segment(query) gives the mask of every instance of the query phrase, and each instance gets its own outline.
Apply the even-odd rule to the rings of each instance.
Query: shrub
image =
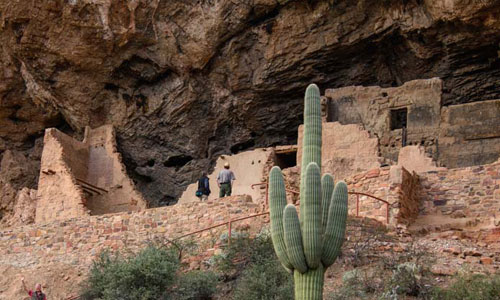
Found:
[[[192,271],[180,276],[180,277],[177,285],[172,294],[164,298],[166,299],[185,300],[206,300],[211,299],[216,290],[218,279],[217,275],[213,272],[209,271]]]
[[[223,254],[214,258],[214,264],[221,273],[229,280],[237,278],[234,284],[233,293],[233,299],[246,299],[250,300],[271,299],[281,300],[289,299],[293,299],[293,284],[292,275],[286,272],[275,255],[269,232],[265,232],[252,239],[246,236],[239,236],[231,241],[231,246],[225,250]]]
[[[259,264],[267,262],[271,260],[277,261],[277,258],[274,252],[269,232],[265,232],[253,238],[251,238],[245,235],[236,235],[237,237],[232,239],[231,246],[226,249],[223,254],[220,255],[213,258],[212,264],[217,267],[218,271],[226,274],[228,273],[235,272],[239,273],[247,266],[255,264]]]
[[[369,273],[366,270],[354,269],[344,273],[342,277],[342,286],[327,296],[327,299],[335,300],[362,299],[367,299],[369,295],[374,292],[380,287],[377,286],[381,283],[378,282],[379,274],[375,274]]]
[[[447,288],[436,288],[433,295],[433,299],[452,300],[458,299],[469,300],[500,300],[500,273],[492,276],[488,276],[480,274],[475,274],[473,275],[465,275],[459,276],[453,284]]]
[[[131,299],[139,299],[143,300],[158,299],[162,295],[174,284],[179,264],[178,258],[173,250],[153,246],[149,246],[136,255],[125,258],[105,252],[93,263],[88,280],[83,288],[82,299],[95,299],[110,300],[121,299],[126,300]]]
[[[413,263],[408,262],[408,263],[399,264],[394,271],[390,282],[392,289],[396,294],[400,294],[414,296],[418,296],[421,289],[420,281],[421,277],[420,273],[421,273],[420,267]]]
[[[284,300],[293,299],[293,285],[292,276],[284,270],[275,257],[274,259],[254,264],[244,271],[238,280],[233,295],[233,299],[261,300],[266,299]]]

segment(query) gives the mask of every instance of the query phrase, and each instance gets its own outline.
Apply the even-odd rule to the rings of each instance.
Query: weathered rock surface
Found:
[[[82,0],[18,1],[0,0],[0,150],[30,149],[45,127],[56,126],[80,133],[87,124],[93,128],[110,122],[117,127],[119,145],[130,173],[145,196],[153,204],[169,202],[179,196],[185,186],[196,178],[200,171],[210,168],[218,155],[258,146],[292,143],[296,141],[296,128],[301,123],[302,93],[308,83],[315,82],[324,88],[354,85],[394,86],[416,78],[442,77],[445,86],[444,105],[500,98],[496,84],[500,78],[498,50],[500,38],[500,1],[437,0],[411,1],[297,1],[251,0],[240,1]]]
[[[39,153],[41,148],[38,146],[31,151],[31,155],[25,155],[23,152],[6,150],[3,155],[0,165],[0,225],[5,224],[10,225],[19,224],[23,224],[22,219],[28,223],[32,223],[34,216],[35,200],[36,196],[31,189],[36,186],[39,169]]]

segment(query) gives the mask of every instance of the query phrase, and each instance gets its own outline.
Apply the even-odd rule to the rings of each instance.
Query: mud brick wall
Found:
[[[500,161],[491,164],[480,166],[429,172],[421,174],[423,209],[421,214],[430,214],[445,215],[457,218],[462,218],[469,217],[476,218],[485,223],[491,223],[490,225],[495,226],[495,220],[500,219]]]

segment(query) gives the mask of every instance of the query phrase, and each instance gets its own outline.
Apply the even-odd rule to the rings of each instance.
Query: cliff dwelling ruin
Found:
[[[442,81],[437,78],[411,81],[394,88],[366,87],[357,86],[326,90],[323,100],[323,146],[322,167],[324,171],[335,175],[336,179],[347,179],[358,178],[362,174],[385,168],[388,177],[383,185],[399,184],[404,181],[401,176],[415,180],[421,174],[479,165],[488,165],[498,160],[500,151],[500,99],[466,104],[442,106]],[[79,141],[55,129],[46,129],[39,177],[38,190],[30,193],[35,196],[34,220],[38,223],[102,214],[143,210],[148,206],[127,174],[117,151],[113,127],[109,125],[94,129],[86,128],[83,141]],[[218,198],[216,178],[224,163],[229,162],[236,176],[234,191],[240,195],[249,195],[254,203],[262,204],[265,197],[265,184],[270,167],[277,165],[284,169],[290,188],[298,188],[298,169],[301,159],[302,126],[298,127],[298,145],[280,146],[257,149],[219,157],[209,177],[212,191],[209,200]],[[188,186],[177,202],[181,203],[199,201],[194,195],[197,188],[196,182]],[[414,196],[412,201],[424,201],[425,195]],[[387,198],[393,191],[387,190],[382,197]],[[404,171],[391,171],[395,168],[404,168]],[[445,212],[449,209],[444,205],[441,210]]]
[[[120,155],[116,149],[114,131],[112,126],[104,126],[94,129],[86,128],[83,141],[78,141],[55,129],[47,129],[45,134],[37,196],[36,215],[35,222],[43,222],[68,219],[85,216],[128,211],[138,211],[146,208],[146,203],[140,194],[135,190],[133,182],[129,179],[122,164]]]
[[[426,153],[436,161],[438,165],[450,168],[462,167],[492,163],[499,158],[500,148],[500,100],[490,100],[465,104],[449,105],[443,106],[443,81],[438,78],[410,81],[399,87],[389,88],[355,86],[336,89],[326,89],[324,98],[325,122],[337,122],[343,125],[352,124],[360,124],[372,136],[379,140],[379,152],[387,164],[394,164],[398,159],[398,155],[401,148],[408,145],[419,145],[424,147]]]
[[[357,86],[326,90],[323,100],[322,147],[322,169],[347,183],[350,193],[348,207],[349,214],[394,228],[405,228],[406,232],[440,231],[452,229],[467,232],[479,232],[485,241],[498,239],[500,220],[500,159],[500,100],[494,100],[449,106],[441,105],[442,81],[435,78],[409,82],[397,88],[362,87]],[[94,253],[109,248],[116,250],[128,245],[137,248],[154,238],[176,237],[237,218],[247,221],[238,227],[256,232],[268,224],[265,218],[246,220],[251,215],[262,215],[267,209],[267,179],[270,168],[276,164],[282,168],[289,201],[297,204],[300,200],[295,191],[299,190],[302,132],[302,125],[298,129],[298,145],[286,145],[256,149],[219,157],[209,177],[212,192],[208,200],[201,202],[195,195],[197,182],[190,184],[174,206],[147,209],[146,202],[128,177],[117,149],[113,127],[109,125],[93,129],[87,127],[81,142],[55,129],[46,129],[37,190],[22,190],[13,217],[25,220],[21,225],[0,230],[0,255],[0,265],[10,266],[10,260],[18,261],[25,251],[33,252],[24,259],[26,263],[37,266],[41,260],[50,265],[61,263],[73,266],[75,260],[80,268],[91,265],[94,255],[88,255],[89,248]],[[219,200],[216,176],[227,161],[236,176],[232,197]],[[217,236],[225,234],[225,227],[216,227]],[[24,234],[33,242],[28,243],[16,237]],[[50,241],[50,251],[37,241]],[[207,238],[213,231],[200,233],[200,238]],[[14,159],[9,153],[3,160]]]

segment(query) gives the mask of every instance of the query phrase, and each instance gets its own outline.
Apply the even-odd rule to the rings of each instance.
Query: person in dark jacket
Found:
[[[46,295],[42,292],[41,288],[41,284],[39,284],[39,283],[35,285],[35,291],[31,290],[27,290],[29,289],[27,288],[23,277],[22,279],[22,283],[25,290],[31,298],[29,299],[34,300],[46,300]]]
[[[206,173],[204,172],[203,171],[202,175],[198,181],[198,189],[196,193],[196,194],[200,199],[200,201],[206,201],[211,192],[210,190],[209,183],[209,178],[208,178]]]

